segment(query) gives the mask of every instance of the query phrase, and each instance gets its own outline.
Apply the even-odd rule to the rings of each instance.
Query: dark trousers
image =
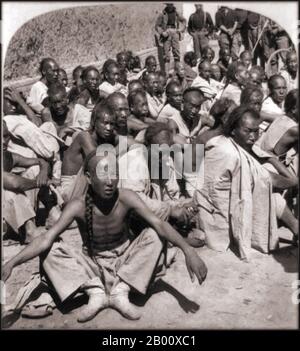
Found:
[[[261,66],[264,67],[266,62],[265,60],[264,51],[262,45],[259,43],[258,43],[253,54],[253,65],[255,65],[257,64],[257,60],[259,57]],[[258,28],[252,28],[248,29],[248,50],[252,52],[257,41],[259,33],[258,32]]]
[[[191,35],[193,39],[194,51],[197,57],[198,58],[196,59],[201,58],[201,56],[203,49],[209,45],[209,41],[206,34],[202,31],[200,30],[192,33],[191,34]]]

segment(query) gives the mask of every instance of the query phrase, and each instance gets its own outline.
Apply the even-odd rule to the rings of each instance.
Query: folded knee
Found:
[[[145,229],[143,233],[141,234],[143,242],[149,244],[154,245],[158,248],[162,249],[163,245],[163,244],[160,238],[156,232],[151,228],[147,228],[149,229]]]

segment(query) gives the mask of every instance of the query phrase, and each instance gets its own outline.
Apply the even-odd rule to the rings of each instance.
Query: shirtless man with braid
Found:
[[[116,138],[115,134],[116,116],[110,107],[104,102],[100,102],[95,107],[91,116],[91,122],[89,130],[80,132],[75,136],[71,145],[65,150],[63,154],[61,174],[61,185],[59,191],[65,202],[67,202],[74,197],[83,195],[87,186],[86,180],[82,171],[82,167],[86,156],[97,148],[100,144],[111,144],[116,147]]]
[[[3,266],[3,276],[4,282],[8,279],[14,267],[34,258],[40,256],[43,269],[51,282],[62,302],[80,292],[86,293],[89,297],[88,304],[81,309],[78,321],[83,322],[91,320],[103,309],[110,307],[118,311],[125,317],[132,320],[140,318],[141,314],[137,307],[128,301],[128,293],[132,289],[140,293],[145,294],[149,285],[157,272],[165,241],[169,241],[180,248],[185,255],[186,265],[192,281],[195,274],[200,284],[204,281],[208,270],[198,255],[170,225],[156,217],[133,191],[126,189],[118,189],[117,185],[119,180],[116,159],[111,153],[104,157],[97,156],[95,151],[87,157],[85,164],[85,170],[89,183],[89,188],[85,197],[73,199],[66,205],[60,218],[52,228],[38,237],[28,246]],[[76,250],[65,243],[55,241],[74,219],[77,221],[83,244],[82,250]],[[136,239],[130,241],[128,235],[128,213],[134,211],[144,219],[150,225]]]
[[[68,149],[64,153],[62,168],[62,175],[72,175],[77,174],[84,162],[84,158],[91,152],[96,149],[98,145],[105,143],[116,145],[115,134],[114,134],[116,123],[116,116],[110,107],[104,103],[97,104],[92,113],[90,129],[87,131],[83,131],[78,134]]]
[[[64,153],[62,163],[61,194],[66,202],[78,195],[82,195],[86,186],[85,178],[81,172],[85,157],[93,151],[100,145],[105,144],[109,144],[116,148],[116,153],[123,152],[127,152],[126,144],[123,151],[122,147],[118,148],[120,141],[120,135],[117,131],[117,113],[110,105],[108,100],[104,100],[96,105],[92,113],[90,129],[89,130],[80,132],[74,139],[72,143]],[[134,143],[134,139],[130,140],[127,137],[127,148]]]

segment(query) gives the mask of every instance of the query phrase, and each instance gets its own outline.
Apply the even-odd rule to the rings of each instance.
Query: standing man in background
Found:
[[[155,26],[155,31],[159,36],[159,40],[162,44],[163,42],[165,70],[168,75],[170,69],[170,52],[172,48],[172,50],[175,63],[175,71],[180,69],[180,42],[183,38],[184,33],[186,28],[186,22],[185,18],[178,13],[175,6],[171,3],[166,3],[165,2],[166,6],[162,13],[158,17]],[[180,24],[182,24],[182,28],[180,28]]]
[[[291,43],[289,37],[287,33],[283,28],[273,21],[271,21],[270,26],[270,30],[275,40],[276,44],[276,50],[283,49],[288,49],[291,45]],[[280,53],[280,56],[285,67],[286,63],[287,51],[285,51]]]
[[[246,50],[248,44],[247,29],[247,20],[248,12],[249,11],[238,8],[234,10],[237,16],[238,24],[234,34],[235,37],[233,41],[233,46],[232,50],[234,53],[234,57],[239,57],[239,56],[241,52],[241,47],[243,44],[244,48],[243,50]]]
[[[216,26],[221,32],[219,38],[219,43],[220,49],[229,48],[233,60],[237,60],[238,56],[236,53],[237,49],[235,48],[239,47],[240,39],[240,31],[236,32],[238,25],[238,17],[235,11],[223,5],[216,13]]]
[[[259,35],[261,34],[264,29],[264,24],[266,20],[263,17],[256,13],[249,11],[248,10],[247,21],[248,45],[247,50],[251,51],[253,55],[253,65],[257,65],[257,60],[259,59],[260,66],[265,67],[264,51],[262,38],[260,39],[258,43],[257,42],[258,38],[259,40]]]
[[[209,36],[213,30],[213,22],[211,17],[209,13],[205,12],[202,4],[195,5],[196,11],[190,17],[188,23],[188,32],[192,37],[193,39],[194,51],[197,57],[197,59],[201,58],[202,52],[205,47],[209,46]]]

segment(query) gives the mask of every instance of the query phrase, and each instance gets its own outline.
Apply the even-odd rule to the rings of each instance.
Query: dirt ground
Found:
[[[151,292],[146,297],[132,296],[132,301],[144,311],[140,321],[128,321],[115,311],[110,308],[100,312],[92,321],[82,324],[76,322],[80,309],[87,300],[79,300],[76,304],[62,310],[55,309],[52,316],[41,319],[28,319],[20,317],[8,329],[100,329],[105,330],[128,329],[167,329],[171,330],[186,329],[294,329],[298,328],[298,305],[292,304],[292,296],[293,292],[292,283],[298,279],[298,249],[288,244],[281,244],[279,250],[271,255],[265,255],[253,250],[252,259],[250,263],[241,262],[232,251],[220,254],[205,247],[197,249],[199,254],[208,267],[208,277],[201,286],[196,282],[192,283],[186,270],[183,253],[179,252],[175,261],[167,271],[167,274],[158,281]],[[18,291],[30,277],[32,273],[38,271],[38,258],[15,268],[13,273],[7,283],[6,298],[8,304],[12,303]],[[64,240],[76,246],[81,245],[81,240],[77,231],[73,230],[63,234]],[[3,260],[6,261],[22,249],[20,245],[3,247]],[[291,233],[282,230],[280,237],[291,240]]]
[[[272,255],[265,255],[255,251],[251,263],[243,263],[230,251],[223,253],[217,253],[205,247],[196,250],[208,266],[208,275],[206,281],[200,286],[197,282],[192,283],[186,270],[183,253],[179,252],[175,261],[167,271],[166,275],[157,282],[150,294],[144,297],[136,295],[132,296],[132,302],[142,309],[143,315],[139,321],[128,321],[117,312],[111,309],[107,309],[101,312],[90,322],[81,324],[76,321],[81,307],[87,301],[83,299],[77,300],[77,304],[62,310],[54,309],[53,315],[42,319],[31,319],[19,317],[9,328],[14,329],[104,329],[108,330],[121,329],[277,329],[296,329],[298,325],[298,306],[293,304],[291,298],[293,292],[292,282],[298,279],[298,249],[286,244],[281,244],[279,251]],[[7,283],[6,298],[7,303],[11,303],[19,290],[30,277],[31,273],[38,271],[38,258],[15,268]],[[76,229],[63,234],[64,240],[78,247],[82,242]],[[4,261],[16,254],[22,247],[18,244],[13,246],[3,247]],[[284,231],[281,236],[288,238],[289,234]]]

